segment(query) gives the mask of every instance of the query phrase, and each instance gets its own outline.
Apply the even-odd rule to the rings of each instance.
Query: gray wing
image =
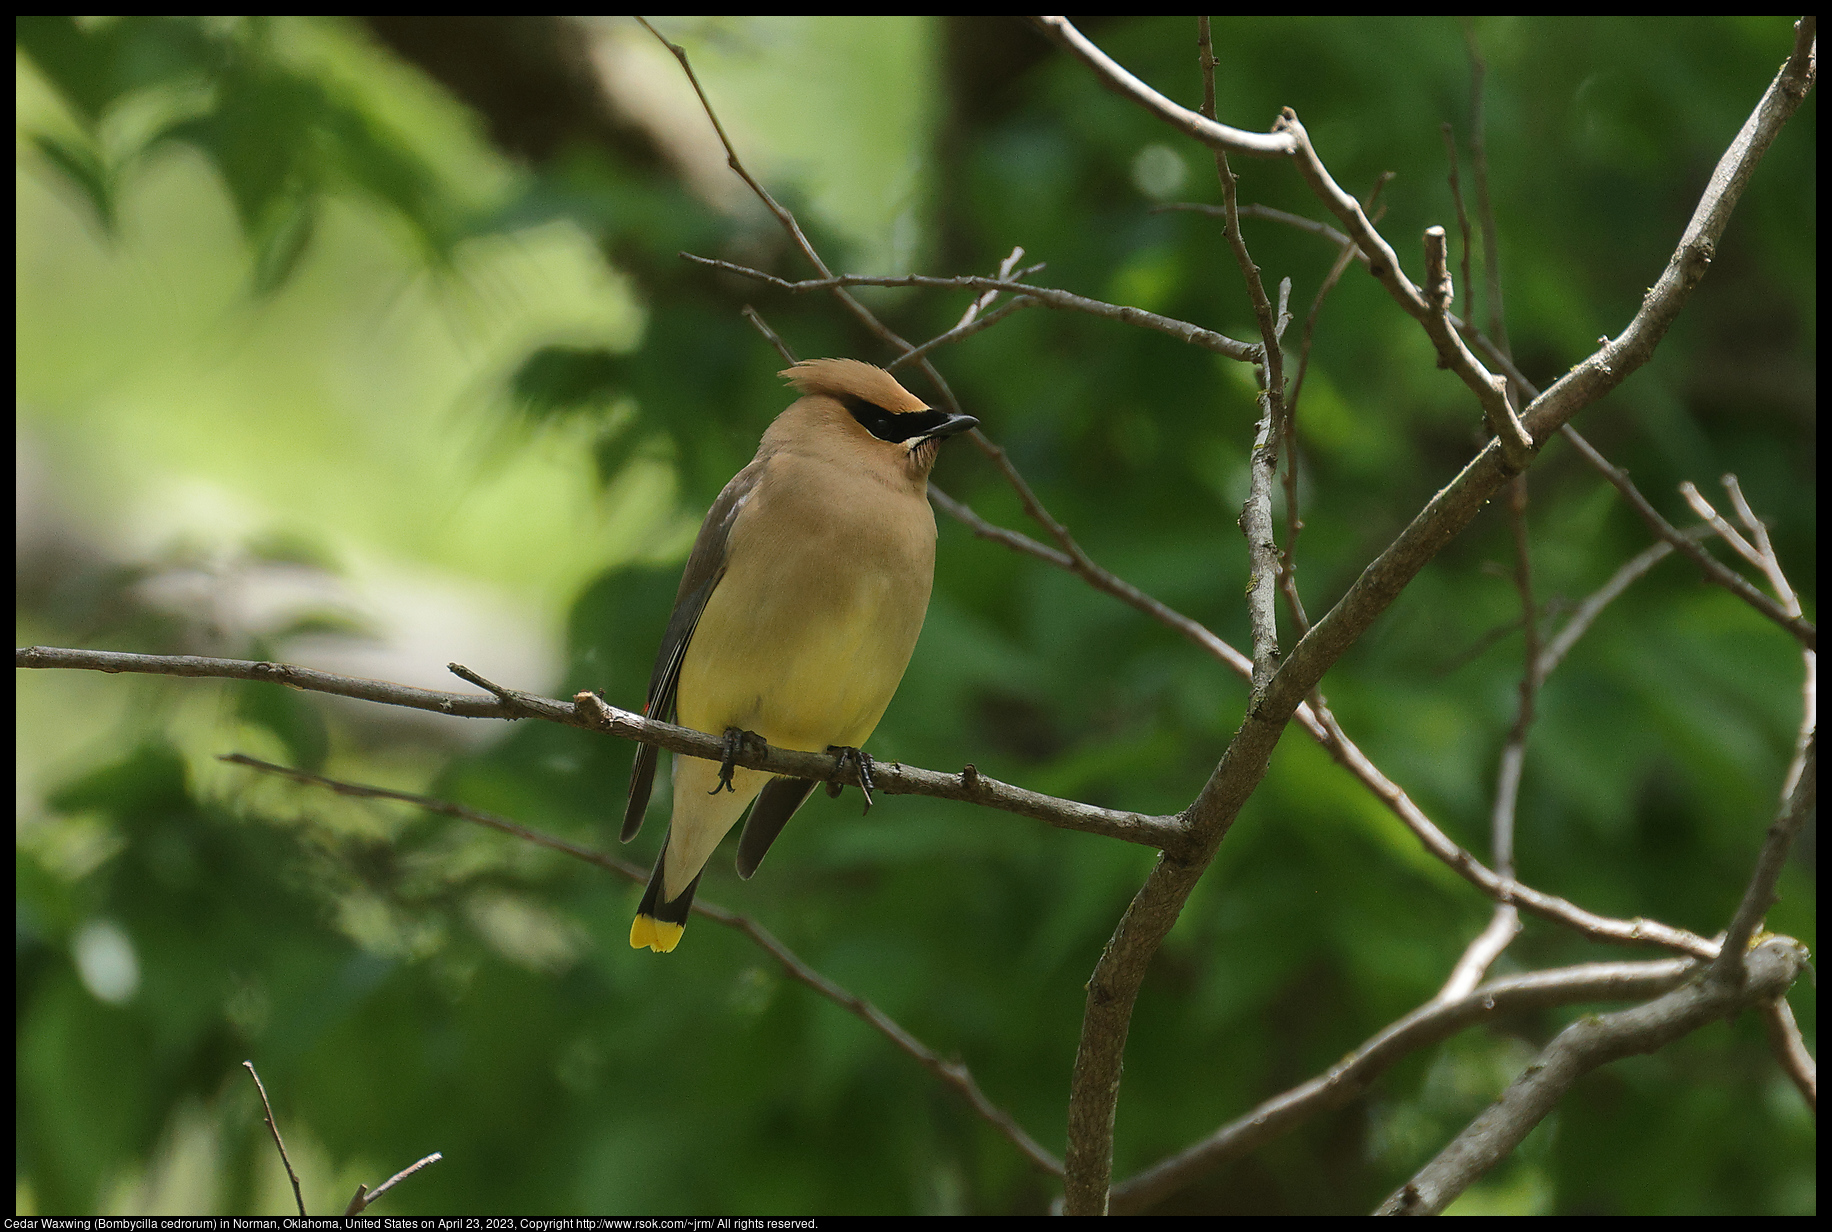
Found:
[[[741,835],[736,861],[737,871],[742,878],[749,879],[755,872],[767,851],[788,821],[818,785],[815,781],[788,777],[775,777],[763,787],[752,808]]]
[[[678,683],[682,663],[704,608],[725,572],[726,555],[731,529],[762,476],[765,462],[760,459],[745,467],[723,490],[702,524],[686,565],[675,605],[654,663],[644,714],[667,723],[675,721]],[[620,835],[620,841],[629,842],[640,830],[652,791],[659,750],[653,745],[639,744],[634,761],[624,819]]]

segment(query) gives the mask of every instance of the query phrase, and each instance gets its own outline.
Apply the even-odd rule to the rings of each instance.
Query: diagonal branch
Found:
[[[825,277],[831,277],[831,272],[800,227],[792,212],[781,205],[745,167],[709,100],[694,71],[684,48],[668,40],[645,19],[639,16],[635,19],[675,57],[692,86],[727,155],[728,166],[745,182],[777,219],[805,257]],[[875,333],[893,339],[907,351],[908,344],[896,339],[869,310],[843,289],[835,289],[835,295],[859,320]]]
[[[1661,995],[1685,980],[1699,966],[1695,960],[1673,959],[1644,963],[1597,963],[1493,980],[1453,1000],[1436,997],[1381,1030],[1321,1074],[1238,1115],[1204,1139],[1113,1187],[1112,1213],[1139,1213],[1226,1163],[1245,1156],[1322,1113],[1345,1106],[1368,1090],[1377,1078],[1406,1057],[1474,1025],[1536,1010],[1598,1000],[1637,999]]]
[[[697,898],[692,912],[743,933],[775,959],[787,975],[851,1012],[962,1095],[972,1107],[1046,1174],[1061,1175],[1062,1164],[1032,1139],[1007,1112],[991,1103],[963,1063],[945,1060],[866,999],[850,992],[812,968],[754,920]],[[280,766],[240,754],[230,754],[219,760],[327,789],[345,796],[398,801],[495,830],[597,866],[640,886],[648,880],[649,871],[602,851],[580,846],[483,811],[433,797],[348,782]]]
[[[1816,651],[1816,624],[1804,619],[1799,612],[1791,612],[1712,556],[1703,546],[1667,521],[1631,481],[1626,471],[1613,465],[1570,425],[1561,427],[1561,433],[1583,458],[1620,492],[1633,510],[1655,535],[1693,562],[1709,581],[1727,590],[1790,633],[1809,651]]]
[[[1775,888],[1793,842],[1816,806],[1816,733],[1807,744],[1801,773],[1771,826],[1743,897],[1729,925],[1720,954],[1713,963],[1707,977],[1734,989],[1742,987],[1745,977],[1746,950],[1769,908],[1777,901]]]
[[[1764,1023],[1771,1047],[1785,1072],[1801,1093],[1809,1109],[1816,1112],[1816,1061],[1806,1047],[1802,1034],[1786,998],[1782,995],[1763,1007]]]
[[[1091,68],[1102,85],[1146,109],[1207,146],[1220,150],[1264,157],[1291,156],[1295,146],[1288,132],[1257,133],[1230,127],[1175,103],[1120,66],[1077,30],[1064,16],[1039,16],[1031,19],[1041,32]]]
[[[1806,965],[1806,949],[1792,938],[1774,937],[1751,952],[1747,985],[1733,988],[1711,980],[1693,980],[1647,1004],[1605,1015],[1585,1016],[1559,1034],[1523,1072],[1500,1098],[1378,1209],[1379,1214],[1428,1215],[1438,1213],[1503,1158],[1507,1157],[1583,1075],[1622,1057],[1652,1052],[1692,1031],[1783,994]]]

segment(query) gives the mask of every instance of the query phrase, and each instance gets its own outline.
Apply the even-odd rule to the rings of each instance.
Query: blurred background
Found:
[[[520,689],[639,706],[685,553],[704,509],[786,402],[778,356],[739,313],[751,303],[800,356],[893,357],[827,296],[793,297],[681,262],[682,248],[801,277],[809,270],[733,174],[675,61],[630,18],[16,19],[17,643],[258,657],[454,690],[448,660]],[[1041,1213],[1059,1189],[918,1066],[731,931],[700,918],[668,959],[626,946],[638,886],[463,823],[273,780],[214,760],[232,751],[474,805],[577,841],[612,846],[631,746],[551,724],[466,722],[254,684],[30,670],[16,679],[18,1213],[288,1213],[293,1204],[241,1061],[259,1066],[316,1215],[435,1149],[446,1157],[387,1196],[375,1213]],[[1221,200],[1211,157],[1112,94],[1015,18],[668,18],[744,158],[839,270],[987,274],[1018,244],[1044,284],[1257,336],[1217,220],[1160,206]],[[1434,993],[1490,907],[1295,730],[1147,978],[1129,1041],[1114,1172],[1121,1179],[1316,1072]],[[1058,1153],[1086,981],[1151,852],[942,800],[815,795],[751,883],[715,856],[700,895],[757,919],[811,964],[970,1067],[991,1098]],[[1730,916],[1775,803],[1801,714],[1799,647],[1753,611],[1670,560],[1616,601],[1546,687],[1528,753],[1517,844],[1522,879],[1594,910],[1716,933]],[[1713,165],[1792,45],[1786,18],[1477,20],[1508,327],[1520,366],[1547,385],[1630,318],[1663,266]],[[941,519],[935,596],[915,659],[871,752],[1132,811],[1175,812],[1195,795],[1241,718],[1245,685],[1167,630],[1045,565]],[[1098,562],[1242,647],[1251,372],[1161,335],[1034,308],[935,356],[956,394]],[[1762,163],[1702,285],[1654,361],[1576,424],[1679,525],[1693,522],[1674,486],[1736,473],[1815,617],[1816,101],[1810,96]],[[1456,1209],[1470,1213],[1809,1213],[1816,1208],[1813,1118],[1747,1018],[1594,1074]],[[1512,722],[1522,647],[1506,519],[1492,509],[1446,549],[1323,683],[1349,734],[1457,840],[1484,856],[1496,756]],[[1218,19],[1220,118],[1259,130],[1290,104],[1341,185],[1359,197],[1387,170],[1382,229],[1417,280],[1421,229],[1454,222],[1440,124],[1453,123],[1469,176],[1470,58],[1451,19]],[[1373,280],[1352,269],[1322,308],[1300,412],[1300,586],[1314,620],[1480,443],[1477,406]],[[1498,1022],[1408,1059],[1364,1096],[1178,1194],[1163,1213],[1348,1213],[1368,1210],[1499,1092],[1577,1008]],[[1531,472],[1535,585],[1553,622],[1649,542],[1613,490],[1558,443]],[[1111,55],[1186,106],[1202,96],[1191,19],[1113,19],[1085,27]],[[1246,236],[1270,286],[1289,275],[1300,325],[1336,250],[1299,230],[1249,221]],[[957,443],[935,482],[992,521],[1041,537],[987,461]],[[1494,973],[1635,955],[1531,921]],[[955,324],[964,294],[869,289],[859,295],[911,340]],[[1785,873],[1770,928],[1815,941],[1813,832]],[[1289,166],[1236,158],[1242,200],[1324,217]],[[654,858],[664,791],[629,859]],[[1791,1001],[1812,1042],[1816,1004],[1806,986]]]

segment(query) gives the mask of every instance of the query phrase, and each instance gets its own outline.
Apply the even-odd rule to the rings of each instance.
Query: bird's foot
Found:
[[[735,767],[735,759],[741,749],[748,743],[757,748],[767,748],[767,742],[758,734],[735,727],[726,728],[722,741],[722,752],[718,782],[707,794],[716,794],[720,791],[735,792],[732,780]]]
[[[848,746],[828,746],[828,751],[836,754],[836,771],[843,770],[848,760],[855,762],[859,772],[860,788],[864,797],[864,812],[868,812],[873,803],[874,784],[871,770],[872,758],[860,748]],[[827,794],[836,798],[840,795],[844,785],[837,781],[829,781],[826,785]]]

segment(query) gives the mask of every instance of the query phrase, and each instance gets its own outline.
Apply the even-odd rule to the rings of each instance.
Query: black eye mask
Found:
[[[942,411],[931,409],[911,412],[895,413],[856,395],[839,395],[839,400],[853,417],[875,437],[889,442],[898,443],[936,436],[949,435],[975,427],[978,421],[969,416],[954,416]]]

